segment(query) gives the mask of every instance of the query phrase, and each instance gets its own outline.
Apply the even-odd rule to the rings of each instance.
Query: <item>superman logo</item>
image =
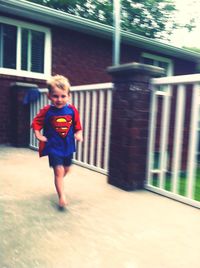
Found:
[[[65,115],[61,116],[53,116],[51,122],[52,125],[55,130],[60,136],[64,138],[65,137],[66,137],[69,131],[72,124],[72,116],[70,115],[63,116]]]

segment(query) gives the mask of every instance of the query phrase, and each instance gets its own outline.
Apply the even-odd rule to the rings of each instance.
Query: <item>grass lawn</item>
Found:
[[[196,174],[194,189],[194,200],[200,201],[200,168],[198,168]],[[186,186],[187,179],[186,175],[181,175],[179,179],[179,185],[178,190],[179,188],[179,194],[185,196],[186,194]],[[168,175],[167,174],[165,183],[165,187],[164,189],[168,191],[171,191],[172,186],[172,182],[171,177],[172,176]],[[158,175],[156,174],[154,174],[153,181],[152,185],[158,187]]]

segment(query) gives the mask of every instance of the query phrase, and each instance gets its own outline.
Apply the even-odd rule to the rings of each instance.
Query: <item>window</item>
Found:
[[[38,78],[44,78],[51,74],[51,36],[50,32],[48,28],[30,24],[8,19],[0,16],[0,73],[15,75]]]
[[[166,75],[166,76],[170,76],[173,75],[173,61],[170,59],[163,57],[155,55],[148,53],[142,53],[141,57],[141,61],[142,63],[157,66],[165,69]]]
[[[44,33],[36,31],[24,29],[22,29],[21,40],[21,69],[23,70],[41,73],[45,72],[44,71],[44,37],[45,39]]]
[[[0,67],[2,67],[14,69],[16,68],[16,41],[17,31],[17,27],[9,25],[4,24],[0,24]]]

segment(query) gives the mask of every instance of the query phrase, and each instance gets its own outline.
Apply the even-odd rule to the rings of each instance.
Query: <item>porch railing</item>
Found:
[[[150,190],[192,205],[200,208],[200,104],[200,74],[178,76],[152,79],[152,96],[150,117],[149,124],[149,146],[147,160],[147,168],[146,189]],[[108,161],[110,138],[111,105],[112,101],[112,90],[113,86],[110,82],[104,84],[100,84],[72,87],[72,103],[76,106],[79,111],[83,127],[84,143],[77,143],[77,151],[74,157],[74,162],[91,169],[107,174],[108,170]],[[41,98],[35,103],[31,104],[31,121],[40,108],[49,103],[46,95],[47,89],[41,89]],[[31,130],[30,137],[30,147],[38,149],[38,143]]]
[[[77,142],[77,151],[74,156],[74,162],[85,167],[98,171],[106,175],[108,171],[108,160],[110,137],[110,127],[111,113],[112,93],[113,83],[103,83],[101,84],[94,84],[90,85],[78,86],[71,87],[72,97],[72,102],[79,111],[83,129],[84,142],[82,143]],[[41,95],[40,99],[36,102],[31,104],[30,113],[30,122],[33,118],[41,108],[49,103],[46,93],[47,93],[47,89],[40,89]],[[30,147],[38,150],[38,142],[33,134],[31,129],[30,136]]]
[[[147,163],[148,168],[147,175],[146,188],[150,190],[198,207],[200,207],[200,160],[199,156],[200,150],[200,124],[200,74],[193,74],[195,75],[178,76],[152,79],[152,97],[151,108],[149,142],[149,149]]]

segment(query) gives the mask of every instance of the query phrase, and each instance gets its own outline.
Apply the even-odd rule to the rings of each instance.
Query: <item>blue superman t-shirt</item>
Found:
[[[40,149],[39,147],[40,156],[50,155],[67,156],[71,154],[76,151],[75,144],[74,133],[79,130],[81,130],[81,126],[78,112],[73,105],[67,105],[62,108],[57,108],[51,105],[43,107],[33,120],[32,124],[32,128],[36,130],[44,129],[44,136],[46,136],[48,140],[47,142],[40,142]]]

